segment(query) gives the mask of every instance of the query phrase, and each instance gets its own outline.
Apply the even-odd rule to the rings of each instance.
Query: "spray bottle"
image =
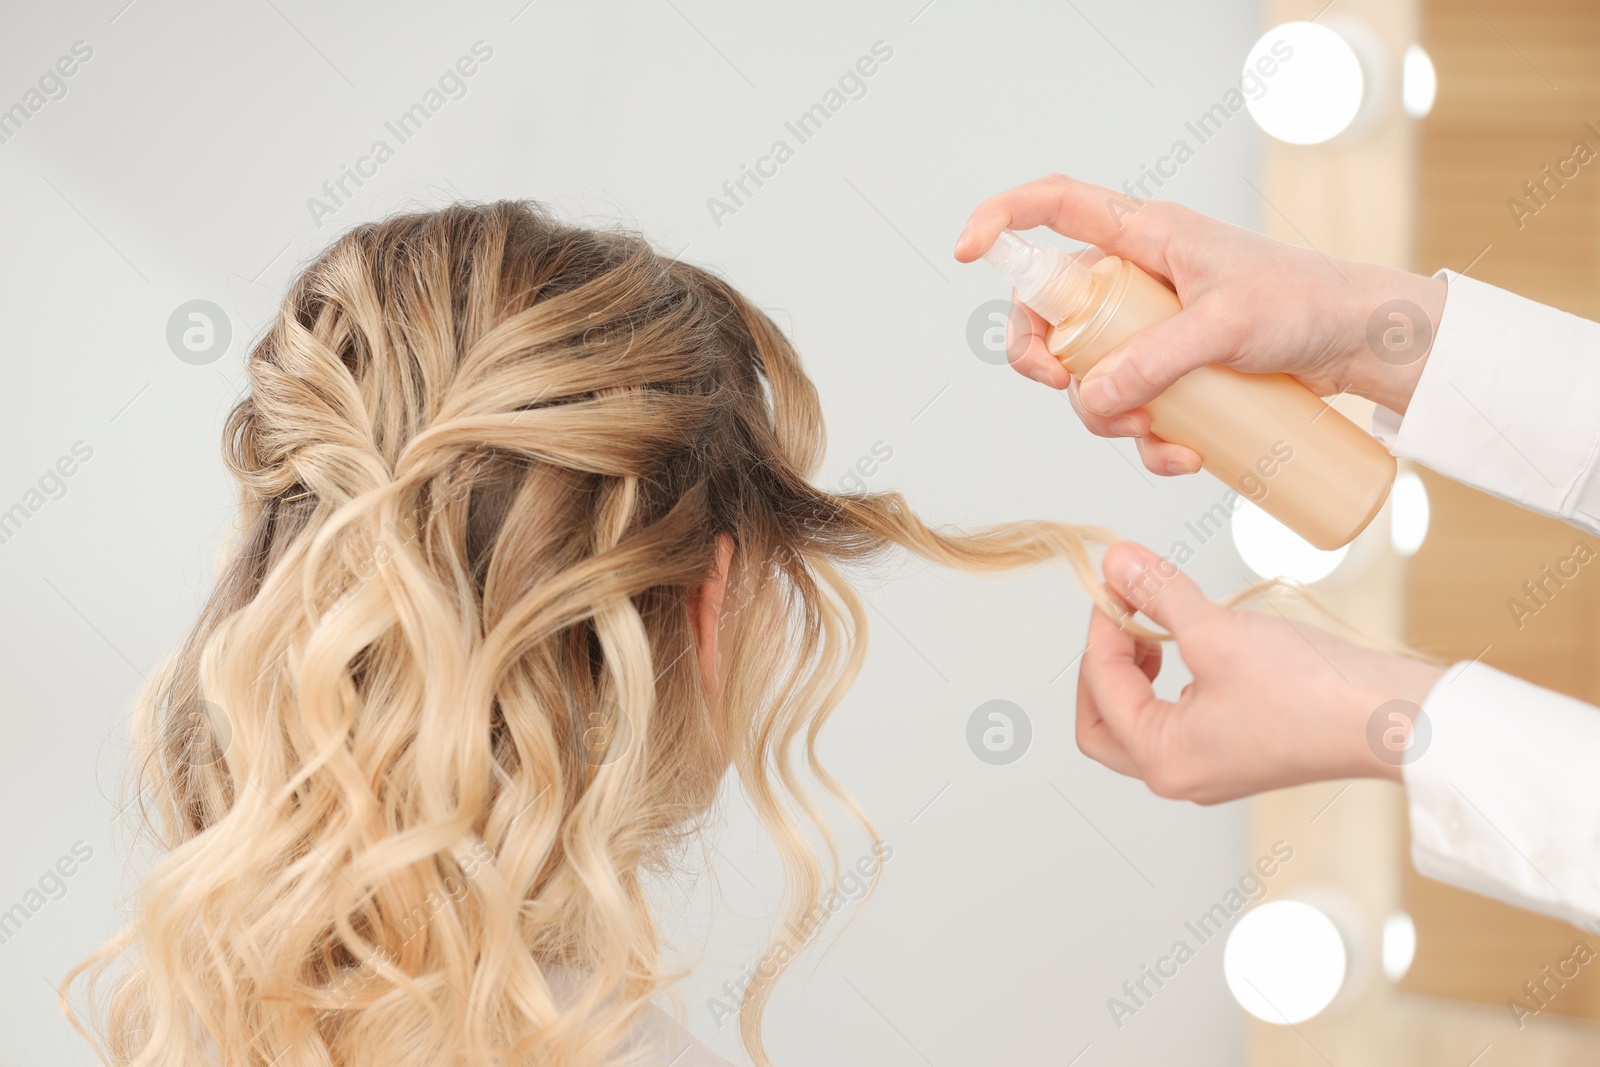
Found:
[[[1202,467],[1320,549],[1331,550],[1347,545],[1370,523],[1388,496],[1396,471],[1396,460],[1379,442],[1286,374],[1245,374],[1227,367],[1208,365],[1189,372],[1145,406],[1154,436],[1192,449],[1202,457]],[[1056,247],[1037,245],[1007,229],[983,258],[1008,278],[1020,300],[1052,324],[1046,342],[1048,350],[1079,380],[1106,354],[1135,334],[1176,313],[1182,308],[1174,292],[1132,263],[1114,256],[1069,256]]]

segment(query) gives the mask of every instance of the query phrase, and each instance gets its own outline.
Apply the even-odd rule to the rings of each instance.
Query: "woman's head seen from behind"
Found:
[[[138,947],[107,1008],[105,1051],[110,1062],[243,1064],[564,1063],[603,1062],[625,1045],[651,1000],[673,980],[642,878],[669,865],[708,812],[730,764],[785,862],[788,916],[806,914],[830,882],[810,843],[823,822],[803,779],[853,806],[813,756],[817,732],[861,665],[866,627],[862,605],[839,569],[897,545],[949,566],[998,571],[1061,555],[1092,580],[1082,528],[1025,522],[960,536],[928,530],[895,494],[833,495],[812,485],[824,455],[819,400],[793,349],[768,318],[712,272],[656,254],[639,236],[570,226],[523,202],[500,202],[398,216],[350,230],[294,282],[274,323],[248,356],[249,392],[228,419],[224,453],[241,489],[241,531],[194,632],[141,696],[135,739],[151,825],[165,852],[143,882],[128,929],[84,966],[93,975]],[[752,981],[739,1020],[750,1054],[763,1063],[758,1021],[776,972]],[[575,992],[552,991],[555,972],[583,976]]]

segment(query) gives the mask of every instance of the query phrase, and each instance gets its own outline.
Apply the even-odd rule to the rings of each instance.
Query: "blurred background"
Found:
[[[1186,569],[1214,596],[1278,574],[1299,577],[1355,623],[1454,658],[1479,660],[1591,701],[1600,700],[1600,587],[1580,576],[1528,615],[1509,606],[1579,535],[1418,470],[1405,473],[1385,514],[1345,553],[1318,555],[1248,508],[1213,524],[1224,487],[1204,477],[1160,481],[1142,471],[1129,444],[1090,437],[1058,396],[1004,366],[1005,291],[985,267],[956,265],[949,249],[982,197],[1051,171],[1171,199],[1329,255],[1464,272],[1582,315],[1600,315],[1600,181],[1582,167],[1600,150],[1600,9],[1577,0],[1333,0],[1326,2],[813,3],[774,8],[701,0],[315,4],[309,0],[67,2],[8,9],[0,39],[0,199],[6,388],[0,390],[0,572],[7,735],[0,756],[6,849],[0,876],[0,1067],[91,1063],[90,1053],[59,1015],[53,985],[117,927],[138,866],[125,863],[127,716],[138,685],[192,623],[235,514],[218,453],[222,420],[243,386],[243,357],[298,269],[347,227],[397,210],[508,197],[540,199],[570,220],[639,229],[667,252],[719,268],[791,332],[821,392],[830,432],[825,480],[834,488],[902,489],[928,519],[960,525],[1039,516],[1109,526],[1164,553],[1188,547]],[[1079,755],[1073,740],[1073,698],[1089,603],[1068,575],[1048,569],[991,582],[908,564],[861,576],[873,624],[867,669],[822,738],[825,761],[872,815],[892,852],[871,900],[851,898],[781,986],[767,1021],[779,1063],[1333,1064],[1578,1064],[1600,1057],[1600,981],[1587,970],[1536,1002],[1525,987],[1596,936],[1419,879],[1408,865],[1403,793],[1387,783],[1328,783],[1208,809],[1165,801]],[[700,868],[657,887],[676,956],[695,969],[681,1003],[686,1026],[737,1064],[736,990],[762,951],[782,876],[736,787],[730,787]],[[1294,59],[1247,78],[1246,59],[1291,39]],[[846,864],[871,845],[840,818]],[[1171,696],[1187,679],[1174,658],[1159,684]]]

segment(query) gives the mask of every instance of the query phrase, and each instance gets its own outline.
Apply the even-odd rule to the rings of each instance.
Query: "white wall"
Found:
[[[976,309],[1006,294],[984,267],[956,265],[949,252],[967,214],[983,195],[1054,169],[1117,185],[1187,135],[1183,124],[1223,96],[1260,27],[1254,2],[810,3],[775,9],[704,1],[347,4],[338,13],[306,0],[217,5],[185,0],[30,5],[0,32],[0,108],[9,107],[80,39],[94,54],[0,151],[5,389],[0,389],[0,511],[18,501],[79,440],[94,453],[0,550],[8,730],[0,755],[6,841],[0,911],[24,900],[46,870],[82,840],[94,855],[1,946],[0,1063],[82,1064],[91,1058],[57,1013],[51,984],[116,925],[119,866],[111,831],[126,712],[139,680],[183,633],[204,592],[232,501],[218,456],[219,427],[241,381],[242,354],[298,265],[350,224],[416,203],[523,196],[551,201],[572,218],[627,218],[666,248],[720,267],[793,333],[822,392],[830,426],[829,482],[881,443],[893,456],[867,481],[904,490],[930,519],[961,524],[1034,516],[1106,524],[1165,551],[1222,493],[1209,479],[1160,482],[1134,466],[1131,447],[1088,436],[1062,398],[976,357],[965,337]],[[912,565],[867,580],[875,627],[867,670],[824,738],[830,766],[855,790],[895,850],[882,886],[818,970],[811,955],[784,986],[769,1019],[772,1044],[783,1063],[1235,1063],[1243,1056],[1240,1019],[1220,980],[1220,945],[1210,944],[1119,1030],[1105,1000],[1185,933],[1183,923],[1216,902],[1247,865],[1244,807],[1204,809],[1162,801],[1080,756],[1072,739],[1073,693],[1089,602],[1065,575],[1043,571],[993,583]],[[708,882],[678,897],[680,946],[701,967],[686,993],[691,1027],[736,1059],[735,1026],[715,1027],[705,1001],[756,955],[778,883],[774,858],[734,796],[714,854],[723,904],[714,927],[703,924]],[[306,200],[388,133],[385,127],[480,39],[494,54],[335,217],[315,223]],[[1258,135],[1241,115],[1170,182],[1166,194],[1241,224],[1257,222]],[[996,697],[1017,702],[1032,720],[1031,750],[1009,767],[980,763],[964,739],[971,712]],[[180,362],[164,340],[172,310],[197,297],[225,308],[235,335],[230,351],[208,367]],[[812,141],[800,145],[784,128],[880,40],[894,53]],[[706,202],[781,137],[796,151],[772,179],[718,226]],[[1190,570],[1216,594],[1239,587],[1241,568],[1225,538],[1200,548]],[[847,861],[868,847],[847,837]]]

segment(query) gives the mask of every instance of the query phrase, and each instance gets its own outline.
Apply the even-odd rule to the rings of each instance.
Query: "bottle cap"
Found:
[[[1017,292],[1017,298],[1053,325],[1058,324],[1078,309],[1086,297],[1089,283],[1088,263],[1079,261],[1086,256],[1069,256],[1057,248],[1034,243],[1008,229],[999,234],[994,245],[982,258],[1001,273]]]

